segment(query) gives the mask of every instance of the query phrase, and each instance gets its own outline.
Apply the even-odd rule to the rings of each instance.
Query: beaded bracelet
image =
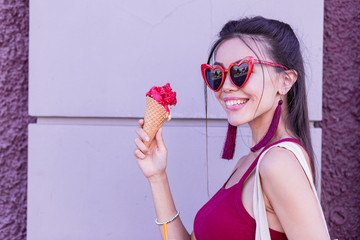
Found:
[[[159,225],[167,224],[171,222],[179,216],[179,211],[177,211],[176,215],[169,220],[164,222],[158,222],[156,217],[155,222],[158,226]]]

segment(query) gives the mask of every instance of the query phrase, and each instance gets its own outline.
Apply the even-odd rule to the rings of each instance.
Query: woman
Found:
[[[167,152],[160,129],[150,147],[146,148],[143,142],[147,138],[146,133],[142,130],[143,120],[139,120],[140,127],[136,129],[139,136],[136,140],[135,158],[144,174],[150,182],[158,223],[166,222],[169,239],[228,239],[262,239],[311,239],[329,239],[322,211],[312,185],[314,174],[313,151],[311,146],[305,87],[304,68],[298,40],[290,26],[284,23],[259,17],[229,21],[220,32],[219,39],[212,48],[207,65],[203,64],[201,68],[204,80],[226,112],[229,124],[228,134],[224,149],[223,158],[232,159],[235,145],[236,127],[248,123],[251,129],[253,146],[247,155],[240,158],[232,174],[224,185],[195,216],[194,231],[190,236],[178,216],[171,194],[165,170],[167,158]],[[262,235],[264,218],[268,223],[265,233],[266,236]],[[260,209],[264,209],[264,216],[259,216]],[[258,198],[264,200],[263,204],[258,205]],[[299,163],[302,158],[304,167]],[[306,176],[306,167],[310,170]],[[300,149],[296,153],[295,148]],[[256,189],[260,189],[259,195]]]

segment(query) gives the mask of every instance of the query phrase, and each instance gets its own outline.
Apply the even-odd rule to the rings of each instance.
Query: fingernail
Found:
[[[149,141],[150,139],[147,135],[145,138],[146,141]]]

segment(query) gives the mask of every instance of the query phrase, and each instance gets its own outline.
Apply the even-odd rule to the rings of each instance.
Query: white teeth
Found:
[[[246,103],[248,100],[242,100],[244,101],[238,100],[228,100],[230,101],[226,101],[225,104],[228,106],[238,105]]]

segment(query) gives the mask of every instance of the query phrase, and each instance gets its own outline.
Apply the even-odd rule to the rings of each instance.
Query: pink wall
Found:
[[[332,238],[345,239],[358,239],[360,235],[360,145],[360,123],[359,114],[360,92],[359,82],[360,46],[360,6],[358,1],[344,0],[346,1],[330,0],[325,2],[324,41],[323,94],[323,120],[321,125],[323,132],[322,159],[323,163],[322,174],[322,203],[324,207]]]
[[[28,1],[16,0],[11,1],[1,0],[0,3],[0,239],[26,239],[26,213],[27,207],[26,203],[27,179],[27,126],[29,122],[34,122],[36,119],[28,117],[28,27],[29,23],[28,18]]]

